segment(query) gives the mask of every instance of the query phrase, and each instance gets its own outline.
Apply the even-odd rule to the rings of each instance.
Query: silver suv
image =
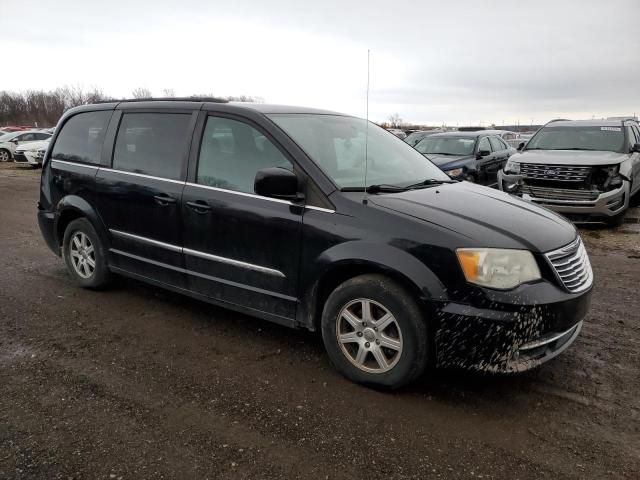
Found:
[[[640,130],[636,120],[585,120],[581,121],[557,120],[548,123],[537,132],[526,145],[520,144],[518,153],[512,156],[498,176],[498,184],[500,189],[561,213],[575,221],[583,223],[602,222],[612,225],[620,224],[632,196],[640,192]]]

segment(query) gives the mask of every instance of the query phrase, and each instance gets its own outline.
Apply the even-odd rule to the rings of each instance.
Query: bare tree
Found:
[[[132,92],[132,97],[136,99],[152,98],[152,94],[150,90],[148,88],[142,87],[138,87],[140,88],[135,88]]]
[[[165,97],[171,98],[175,97],[175,93],[174,89],[170,88],[166,88],[162,90],[162,96]]]
[[[388,119],[388,124],[393,128],[397,128],[401,126],[403,122],[402,118],[400,117],[398,113],[393,113],[395,114],[390,115]]]

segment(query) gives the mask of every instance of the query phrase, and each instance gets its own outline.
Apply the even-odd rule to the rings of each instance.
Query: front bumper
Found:
[[[36,154],[29,151],[14,151],[13,161],[16,163],[24,163],[32,165],[39,165],[42,160],[37,158]]]
[[[496,309],[479,308],[459,303],[447,303],[438,313],[438,326],[435,339],[437,365],[441,367],[455,367],[484,372],[503,373],[522,372],[538,366],[557,356],[569,347],[579,335],[584,317],[588,314],[592,288],[580,294],[562,294],[562,299],[556,296],[555,301],[526,306],[510,305],[496,305]],[[550,285],[544,288],[555,288]]]
[[[613,217],[623,212],[629,204],[630,183],[625,179],[621,188],[601,193],[597,198],[584,200],[579,199],[553,198],[553,189],[545,189],[549,192],[544,198],[521,192],[521,185],[526,181],[526,177],[519,175],[510,175],[501,170],[498,174],[498,185],[500,190],[516,195],[522,198],[568,216],[577,216],[577,220],[586,221],[592,219]]]

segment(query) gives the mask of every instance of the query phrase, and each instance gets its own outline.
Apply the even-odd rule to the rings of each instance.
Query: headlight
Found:
[[[457,250],[457,255],[464,274],[468,282],[487,287],[498,289],[511,289],[523,283],[541,278],[538,266],[531,252],[526,250],[499,249],[487,248],[462,248]]]
[[[463,168],[456,168],[458,169],[448,170],[444,172],[451,177],[457,177],[461,175],[463,171]]]
[[[504,168],[504,172],[506,173],[515,174],[519,174],[520,172],[520,163],[513,160],[509,159],[506,164]]]

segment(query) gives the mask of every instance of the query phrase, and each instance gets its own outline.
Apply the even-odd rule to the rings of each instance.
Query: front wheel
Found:
[[[4,149],[0,149],[0,162],[7,162],[11,160],[11,154],[8,150]]]
[[[332,292],[325,305],[322,318],[322,335],[326,350],[333,365],[346,377],[355,382],[379,388],[395,389],[407,384],[422,374],[427,366],[429,337],[428,328],[423,312],[414,298],[399,284],[387,277],[378,274],[358,276],[343,283]]]

